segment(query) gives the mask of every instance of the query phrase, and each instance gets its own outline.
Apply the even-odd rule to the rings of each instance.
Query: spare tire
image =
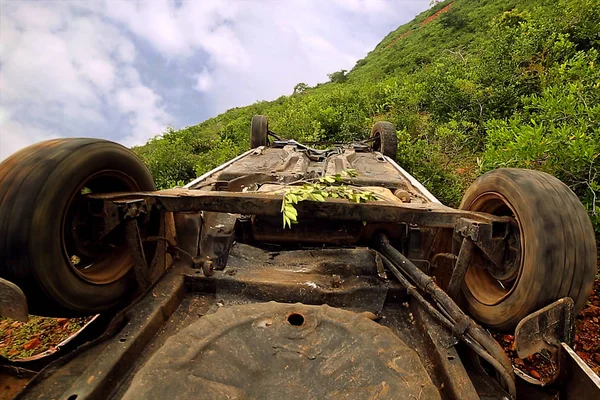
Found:
[[[497,276],[482,266],[485,260],[478,249],[467,271],[462,291],[468,311],[479,321],[492,328],[506,330],[514,328],[523,317],[563,297],[571,297],[575,303],[575,313],[583,308],[592,288],[596,270],[596,245],[593,227],[584,207],[576,195],[563,183],[553,176],[539,171],[519,169],[499,169],[480,176],[468,189],[461,202],[461,209],[484,212],[502,216],[513,216],[518,224],[519,261],[515,263],[514,273]]]
[[[266,146],[268,143],[268,117],[261,115],[253,115],[251,123],[251,134],[250,147],[254,148],[262,146]]]
[[[370,137],[375,139],[372,145],[373,150],[380,152],[384,155],[394,160],[396,159],[397,148],[398,146],[398,141],[395,127],[392,123],[384,121],[380,121],[375,123],[372,129]]]
[[[118,144],[104,140],[79,138],[44,141],[19,151],[0,164],[0,276],[17,284],[25,292],[31,314],[52,316],[71,316],[97,313],[112,308],[135,289],[130,255],[126,243],[123,224],[114,229],[103,243],[94,242],[92,235],[91,215],[84,193],[91,193],[156,190],[151,175],[140,159],[128,149]]]

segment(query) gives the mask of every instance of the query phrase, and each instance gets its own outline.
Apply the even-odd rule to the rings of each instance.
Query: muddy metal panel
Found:
[[[176,394],[179,399],[196,399],[201,392],[205,398],[234,398],[281,399],[284,392],[287,399],[304,399],[308,398],[333,399],[373,398],[384,399],[413,398],[440,399],[439,393],[426,372],[416,353],[388,329],[359,314],[326,306],[314,306],[270,302],[228,307],[201,319],[167,340],[165,344],[136,375],[122,399],[166,399]]]
[[[325,152],[314,154],[310,154],[301,148],[294,145],[287,145],[279,148],[269,148],[261,147],[250,150],[222,165],[206,173],[184,186],[193,189],[210,177],[222,181],[230,181],[244,177],[251,180],[254,175],[260,182],[268,182],[279,183],[290,182],[296,179],[306,179],[329,175],[342,174],[344,170],[353,169],[357,172],[358,176],[352,179],[352,183],[363,186],[381,186],[409,191],[413,201],[441,203],[413,177],[388,157],[376,152],[357,151],[350,147],[336,149],[330,153]]]
[[[240,155],[221,165],[209,171],[197,178],[185,185],[184,188],[189,188],[193,189],[195,185],[210,177],[216,173],[226,168],[232,164],[252,153],[256,151],[262,149],[260,148],[256,149],[252,149]]]

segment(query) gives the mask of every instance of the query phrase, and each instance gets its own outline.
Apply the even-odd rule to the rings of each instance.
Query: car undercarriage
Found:
[[[250,150],[180,188],[155,191],[149,173],[132,152],[113,143],[91,139],[72,139],[49,141],[27,148],[0,164],[0,313],[16,319],[26,319],[28,312],[53,316],[99,315],[76,338],[49,357],[26,362],[0,360],[0,382],[18,398],[95,399],[205,398],[210,399],[328,399],[410,399],[597,398],[600,394],[600,380],[572,350],[574,315],[585,305],[596,271],[596,243],[588,216],[576,196],[556,178],[538,171],[503,169],[484,174],[469,188],[459,209],[443,206],[427,189],[396,163],[397,135],[391,123],[377,122],[368,139],[346,144],[302,144],[269,131],[265,116],[252,118]],[[540,381],[515,367],[490,331],[514,331],[519,358],[542,352],[557,366],[552,377]]]

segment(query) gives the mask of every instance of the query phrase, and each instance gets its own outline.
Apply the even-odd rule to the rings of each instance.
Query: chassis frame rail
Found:
[[[93,194],[89,198],[112,203],[122,209],[124,214],[129,217],[135,217],[141,212],[155,206],[164,211],[179,212],[206,211],[238,214],[276,217],[281,215],[282,195],[251,192],[236,192],[204,191],[184,189],[170,189],[152,192]],[[297,204],[298,215],[319,219],[341,220],[388,223],[406,223],[427,227],[454,228],[460,219],[467,218],[484,224],[501,223],[507,222],[505,217],[497,217],[489,214],[450,208],[436,203],[415,203],[393,204],[378,201],[367,203],[352,203],[345,200],[329,199],[325,202],[305,200]]]

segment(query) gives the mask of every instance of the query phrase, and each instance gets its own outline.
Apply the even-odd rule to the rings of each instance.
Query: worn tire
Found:
[[[262,146],[266,146],[268,143],[268,117],[261,115],[253,115],[251,123],[251,132],[250,147],[254,148]]]
[[[576,313],[582,309],[592,289],[596,268],[596,247],[593,227],[584,207],[575,194],[563,183],[549,174],[537,171],[520,169],[500,169],[481,175],[466,192],[461,203],[461,209],[487,212],[498,215],[513,215],[517,221],[521,247],[521,259],[518,265],[518,274],[512,281],[510,288],[500,287],[491,274],[475,264],[469,266],[462,291],[468,311],[479,321],[492,328],[506,330],[514,328],[521,319],[530,313],[562,297],[570,297],[574,300]]]
[[[92,314],[107,310],[114,306],[135,288],[129,252],[125,245],[91,260],[89,264],[77,266],[68,248],[81,225],[76,226],[73,212],[74,204],[80,205],[85,203],[82,195],[86,190],[97,192],[156,190],[151,175],[140,159],[128,149],[118,144],[98,139],[59,139],[42,142],[28,147],[16,153],[0,164],[0,276],[14,282],[22,288],[26,295],[31,314],[52,316],[68,316]],[[89,226],[82,227],[83,231],[90,231]],[[124,241],[120,235],[119,245]],[[76,215],[87,215],[83,212]]]
[[[376,139],[373,143],[373,150],[380,152],[384,155],[394,160],[396,159],[396,156],[398,144],[398,140],[395,127],[392,123],[384,121],[380,121],[375,123],[372,129],[370,137]]]

